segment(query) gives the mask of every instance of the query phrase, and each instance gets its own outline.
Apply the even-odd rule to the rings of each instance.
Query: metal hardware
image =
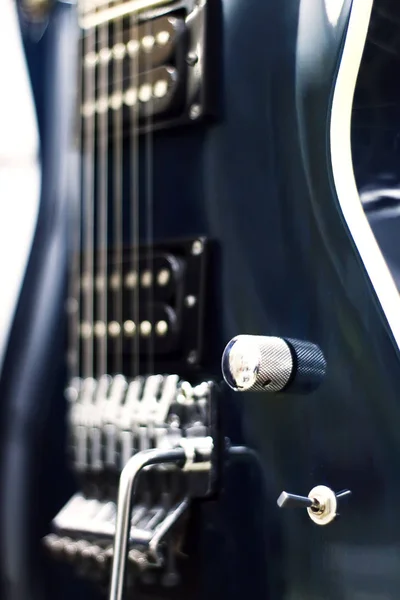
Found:
[[[198,55],[194,52],[189,52],[186,58],[186,61],[189,66],[192,67],[196,65],[199,59]]]
[[[219,61],[215,59],[219,49],[220,39],[215,23],[219,21],[218,1],[204,0],[200,3],[192,0],[131,0],[105,7],[99,0],[95,3],[82,1],[79,5],[80,25],[85,30],[118,19],[122,19],[122,36],[115,42],[112,26],[109,30],[107,47],[100,47],[98,40],[93,51],[82,57],[82,79],[86,70],[97,70],[101,64],[109,63],[112,70],[114,62],[123,62],[125,75],[122,82],[122,89],[116,92],[111,83],[107,89],[96,87],[93,101],[84,103],[79,109],[82,119],[92,119],[96,113],[121,111],[122,115],[123,132],[129,135],[133,119],[137,132],[142,133],[151,130],[186,124],[216,117],[219,109],[218,87],[212,83],[219,80],[217,70]],[[136,13],[138,26],[134,36],[130,25],[131,13]],[[116,134],[114,119],[108,119],[109,136]],[[131,61],[136,65],[135,69],[128,68]],[[150,125],[148,116],[152,117]]]
[[[191,251],[193,255],[200,255],[203,251],[204,246],[202,240],[195,240],[193,243]]]
[[[194,444],[184,443],[181,448],[176,448],[165,451],[157,449],[144,451],[132,457],[126,465],[121,474],[118,493],[118,501],[114,550],[109,600],[122,600],[124,585],[125,567],[131,508],[135,491],[135,487],[139,473],[147,466],[165,463],[172,463],[184,467],[188,461],[188,469],[193,469],[196,457],[200,456],[199,461],[205,460],[209,461],[211,457],[212,444],[210,439],[205,442],[201,441],[199,448]]]
[[[146,20],[138,24],[134,32],[127,22],[122,22],[123,30],[118,37],[117,43],[111,28],[107,47],[100,46],[100,40],[98,40],[92,52],[83,57],[83,69],[91,69],[102,62],[134,59],[141,63],[145,61],[146,65],[139,65],[140,72],[160,66],[174,66],[176,62],[174,57],[181,42],[181,39],[185,32],[185,24],[182,16],[168,14],[152,19],[150,23]],[[109,92],[113,90],[110,86]],[[128,76],[127,81],[131,81]]]
[[[322,352],[318,346],[309,342],[298,340],[273,337],[249,335],[239,335],[231,340],[227,345],[222,355],[222,373],[227,384],[235,391],[259,391],[280,392],[286,390],[301,392],[310,392],[320,385],[325,375],[326,364]]]
[[[172,448],[183,438],[189,440],[207,437],[210,433],[210,417],[213,385],[207,381],[193,388],[188,382],[180,381],[177,375],[152,375],[145,378],[137,377],[129,382],[121,375],[110,377],[106,375],[97,381],[91,378],[73,380],[67,391],[67,396],[71,404],[70,413],[70,436],[73,464],[78,474],[89,474],[93,482],[98,470],[102,476],[103,470],[109,468],[121,471],[133,453],[153,446],[165,449]],[[92,442],[98,437],[96,432],[102,432],[98,444]]]
[[[306,497],[287,493],[288,492],[282,492],[277,501],[278,506],[281,508],[299,508],[297,507],[305,508],[309,508],[313,507],[315,509],[319,507],[319,503],[317,502],[315,498]]]
[[[191,119],[193,120],[198,119],[201,115],[201,106],[197,104],[195,104],[191,106],[189,113]]]
[[[127,113],[126,121],[129,117],[132,106],[136,105],[136,112],[140,120],[147,116],[161,114],[173,108],[179,100],[179,96],[181,81],[179,72],[175,67],[168,65],[161,65],[139,74],[133,79],[128,77],[123,80],[123,88],[118,96],[112,93],[112,87],[108,90],[95,89],[95,93],[98,98],[96,103],[81,105],[81,113],[83,118],[91,118],[96,113],[121,110]]]
[[[182,448],[163,451],[158,449],[142,451],[130,459],[121,473],[118,494],[117,514],[115,535],[113,565],[111,573],[110,600],[122,600],[125,572],[125,564],[127,553],[127,543],[131,511],[133,490],[139,474],[144,467],[156,464],[165,463],[172,463],[176,464],[185,460],[185,453]]]
[[[323,485],[320,485],[313,488],[307,497],[291,494],[283,491],[276,502],[280,508],[306,508],[309,516],[312,521],[319,525],[326,525],[332,522],[337,516],[338,499],[351,495],[351,490],[345,490],[336,494],[329,488]]]
[[[138,265],[132,265],[132,249],[126,249],[122,259],[122,271],[119,282],[124,298],[122,314],[113,313],[115,305],[115,274],[118,257],[110,248],[108,259],[110,277],[104,283],[108,296],[109,322],[80,323],[79,349],[75,346],[76,340],[72,338],[69,353],[75,356],[82,351],[87,339],[94,338],[94,358],[95,364],[105,332],[109,331],[108,346],[108,362],[110,370],[117,369],[117,358],[121,340],[125,362],[125,376],[129,378],[137,374],[133,372],[134,361],[129,359],[138,348],[140,366],[146,370],[149,348],[154,356],[154,368],[156,372],[177,372],[182,364],[201,365],[205,355],[204,336],[209,292],[212,245],[207,239],[198,237],[155,244],[152,270],[148,270],[147,249],[140,246]],[[84,272],[81,277],[81,295],[92,294],[92,286]],[[135,315],[134,307],[135,293],[139,294],[139,315]],[[197,358],[188,361],[189,354]],[[72,320],[77,316],[69,315]]]
[[[196,304],[197,300],[195,296],[190,295],[185,298],[185,305],[188,307],[192,307]]]
[[[149,570],[162,586],[180,581],[173,564],[187,517],[191,499],[205,497],[212,492],[215,479],[214,468],[211,458],[216,425],[211,421],[214,386],[211,382],[204,381],[193,387],[188,381],[180,381],[177,375],[139,377],[130,381],[121,375],[111,377],[106,375],[97,380],[90,378],[84,380],[74,379],[66,391],[66,396],[70,404],[70,442],[73,465],[81,483],[82,491],[74,495],[52,521],[52,531],[44,541],[51,554],[58,559],[72,563],[83,576],[108,584],[110,561],[113,555],[112,542],[118,531],[118,516],[116,501],[119,473],[126,473],[125,466],[138,464],[144,457],[181,456],[181,462],[156,460],[151,469],[138,468],[143,472],[135,489],[135,503],[129,510],[127,535],[124,547],[128,557],[128,587],[132,586],[137,576],[145,586]]]
[[[187,363],[191,365],[197,364],[196,363],[198,359],[197,354],[197,353],[195,350],[192,350],[188,355],[187,359]]]
[[[91,0],[80,0],[78,4],[79,12],[80,16],[79,21],[80,26],[85,30],[130,14],[155,8],[160,5],[171,4],[172,0],[123,0],[111,7],[107,7],[108,2],[101,0],[94,2]]]

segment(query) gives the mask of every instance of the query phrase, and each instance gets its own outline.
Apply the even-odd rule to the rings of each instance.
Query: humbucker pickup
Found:
[[[152,20],[150,25],[146,22],[140,23],[133,28],[128,21],[124,21],[121,35],[117,37],[115,33],[115,26],[110,24],[108,35],[108,52],[104,50],[99,39],[96,40],[94,52],[83,57],[83,67],[90,68],[107,61],[112,72],[112,67],[120,61],[123,61],[126,75],[137,68],[139,72],[146,70],[150,64],[152,68],[176,60],[172,57],[182,46],[186,29],[183,17],[179,16],[166,15]],[[130,58],[135,61],[135,65],[132,67]]]
[[[86,321],[83,314],[79,317],[79,351],[83,356],[88,344],[93,344],[95,366],[103,337],[107,332],[108,342],[108,362],[111,374],[122,366],[113,368],[121,343],[124,359],[123,371],[128,377],[135,375],[133,355],[144,361],[150,354],[154,357],[156,372],[172,372],[184,365],[188,368],[201,364],[204,354],[204,326],[209,289],[209,264],[210,244],[204,237],[195,239],[155,244],[150,257],[148,248],[139,246],[137,250],[129,248],[123,252],[122,264],[113,251],[109,252],[106,283],[103,275],[96,275],[96,265],[101,259],[100,253],[95,256],[94,274],[83,273],[80,282],[80,305],[84,304],[86,294],[93,294],[94,300],[93,322]],[[106,290],[108,323],[103,323],[100,301]],[[75,340],[71,339],[70,357],[76,356]]]
[[[80,103],[80,114],[84,120],[98,117],[107,119],[110,136],[121,127],[120,120],[111,116],[117,112],[121,112],[123,133],[130,134],[133,128],[137,131],[146,131],[180,123],[196,121],[204,117],[216,116],[217,110],[216,82],[218,78],[217,67],[219,63],[216,59],[218,38],[215,25],[210,27],[209,4],[217,5],[215,1],[206,0],[199,5],[192,0],[184,3],[177,1],[164,3],[155,10],[148,4],[148,10],[133,17],[132,12],[134,3],[119,4],[102,10],[109,18],[102,24],[97,23],[101,11],[84,17],[84,22],[89,23],[92,18],[94,28],[107,27],[106,43],[100,34],[85,32],[82,41],[82,99]],[[111,18],[113,10],[123,6],[128,12],[117,18]],[[89,47],[86,39],[93,34],[93,42]]]
[[[114,20],[128,14],[135,13],[142,11],[153,9],[162,5],[170,4],[174,0],[122,0],[115,2],[110,6],[109,0],[80,0],[78,4],[79,14],[79,20],[80,26],[84,29],[90,28],[100,24]]]
[[[99,90],[97,101],[84,104],[81,110],[83,117],[92,116],[96,111],[99,115],[110,109],[123,111],[123,119],[125,123],[129,121],[132,113],[132,107],[135,107],[138,119],[168,111],[175,112],[181,108],[183,98],[182,79],[180,79],[178,70],[172,66],[160,66],[151,70],[126,76],[122,79],[119,91],[113,91],[111,82],[109,86],[108,95],[102,95]],[[111,120],[108,127],[113,128]]]

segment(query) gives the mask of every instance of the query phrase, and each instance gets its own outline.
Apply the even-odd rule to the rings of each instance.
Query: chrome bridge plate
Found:
[[[116,506],[114,501],[100,501],[94,498],[88,498],[77,492],[53,521],[53,532],[45,537],[44,542],[47,548],[56,559],[69,563],[75,567],[80,575],[107,585],[113,560],[113,544],[115,532]],[[140,504],[135,506],[132,511],[131,524],[127,555],[128,573],[132,581],[150,570],[154,572],[157,567],[159,571],[156,575],[160,582],[170,579],[169,573],[176,573],[175,561],[171,555],[172,549],[172,536],[176,537],[182,530],[188,515],[189,500],[185,498],[168,506],[167,502],[151,506]],[[165,558],[163,564],[159,564],[159,551]]]
[[[128,381],[121,374],[114,377],[104,376],[98,379],[73,380],[67,391],[69,403],[69,447],[72,463],[81,488],[53,519],[52,530],[43,541],[53,557],[73,564],[82,576],[107,585],[112,564],[116,514],[116,501],[120,474],[130,457],[142,450],[157,448],[164,450],[193,444],[199,448],[213,448],[216,435],[214,413],[215,386],[210,382],[204,381],[193,387],[186,381],[182,381],[175,375],[153,375]],[[192,498],[204,498],[213,492],[215,478],[214,459],[200,463],[187,470],[175,465],[157,465],[146,468],[141,475],[132,510],[128,544],[127,585],[133,585],[138,579],[143,583],[149,580],[150,571],[152,583],[178,582],[176,560]]]

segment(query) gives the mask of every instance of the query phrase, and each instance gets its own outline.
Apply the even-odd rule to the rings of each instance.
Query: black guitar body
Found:
[[[65,346],[66,342],[65,303],[67,286],[68,226],[71,199],[76,195],[68,182],[67,159],[71,149],[70,135],[73,101],[69,91],[69,82],[75,75],[70,50],[77,29],[69,5],[56,5],[53,16],[45,32],[39,27],[27,29],[26,18],[21,21],[21,28],[36,107],[41,146],[42,189],[38,222],[21,296],[19,300],[1,379],[2,415],[1,468],[1,598],[43,598],[55,594],[59,597],[69,597],[77,591],[57,565],[46,560],[40,539],[48,530],[49,520],[76,485],[66,467],[65,452]]]
[[[397,391],[400,378],[400,309],[397,291],[363,213],[348,159],[353,92],[370,21],[369,0],[343,0],[343,7],[329,12],[325,0],[223,0],[213,18],[220,45],[214,60],[217,109],[214,120],[159,129],[139,137],[140,243],[162,247],[172,252],[179,242],[209,241],[212,252],[205,276],[202,352],[175,360],[172,372],[191,380],[213,379],[219,388],[217,445],[219,449],[217,482],[210,497],[193,501],[182,553],[188,556],[179,567],[181,582],[174,587],[142,583],[125,597],[140,598],[241,599],[247,595],[272,600],[397,599],[400,580],[400,523],[396,512],[400,490],[400,404]],[[1,384],[2,395],[1,572],[5,600],[100,597],[100,589],[77,578],[73,567],[57,565],[43,550],[41,538],[49,532],[51,521],[81,483],[70,474],[66,459],[65,346],[63,306],[66,296],[66,269],[71,256],[67,224],[76,195],[77,172],[68,156],[67,134],[73,129],[74,103],[70,90],[74,69],[68,50],[76,35],[71,6],[57,4],[41,41],[33,43],[24,29],[42,136],[43,186],[40,219]],[[235,392],[221,379],[221,356],[228,341],[239,333],[299,340],[319,346],[326,360],[326,372],[316,390],[305,393]],[[386,166],[375,166],[384,143],[389,145],[391,175],[397,179],[394,145],[382,134],[382,145],[370,149],[365,123],[356,109],[352,134],[355,170],[360,190],[376,185]],[[304,496],[321,484],[336,492],[349,489],[352,493],[338,502],[339,518],[321,528],[301,509],[278,508],[277,500],[283,490]],[[49,60],[44,82],[37,64]],[[126,199],[124,220],[131,220],[132,208]],[[149,186],[152,190],[152,220],[148,208]],[[148,373],[145,355],[140,369]],[[392,132],[397,128],[387,115]]]

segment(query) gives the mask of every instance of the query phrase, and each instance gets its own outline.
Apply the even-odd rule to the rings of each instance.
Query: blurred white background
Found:
[[[0,79],[1,83],[0,104],[0,369],[2,364],[9,332],[30,250],[37,217],[40,189],[40,175],[38,151],[39,147],[38,132],[28,74],[22,45],[14,0],[0,0]]]

